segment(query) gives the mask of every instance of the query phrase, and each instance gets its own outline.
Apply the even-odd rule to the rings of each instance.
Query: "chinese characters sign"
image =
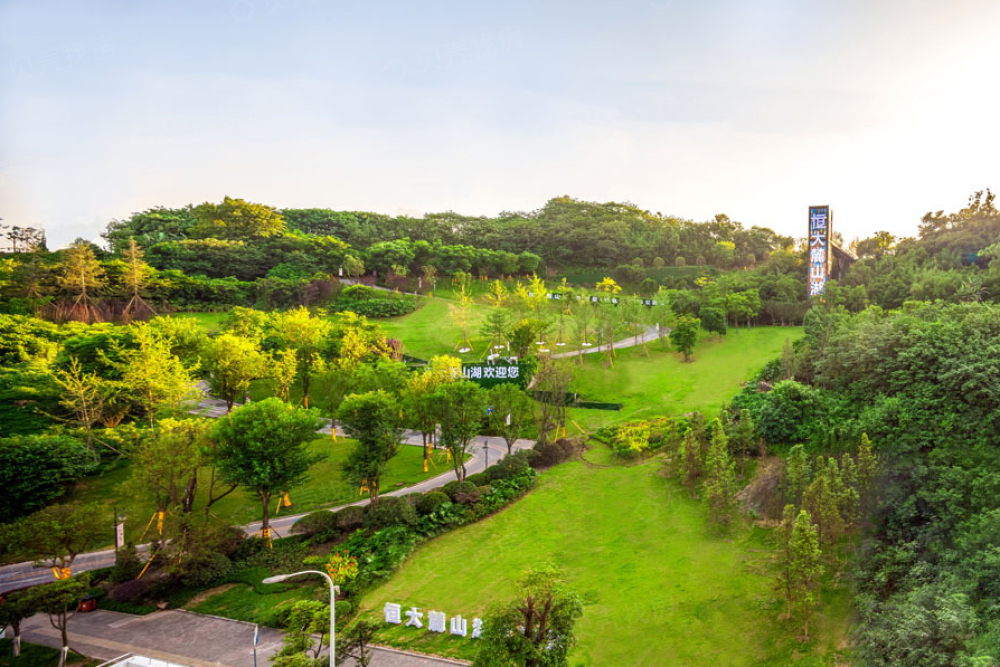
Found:
[[[508,361],[501,358],[493,362],[477,363],[462,363],[462,376],[487,388],[505,382],[515,383],[523,387],[528,379],[529,369],[525,364],[519,364],[513,359]]]
[[[822,293],[829,274],[829,264],[832,215],[829,206],[814,206],[809,208],[809,296],[815,296]]]
[[[428,611],[426,621],[427,631],[442,634],[446,632],[463,637],[480,638],[482,631],[482,619],[473,617],[470,632],[468,620],[459,615],[452,616],[449,620],[445,612],[435,611]],[[424,628],[424,612],[418,608],[412,607],[404,612],[400,604],[392,603],[386,603],[383,609],[385,621],[387,623],[420,629]],[[404,613],[407,620],[403,621]]]

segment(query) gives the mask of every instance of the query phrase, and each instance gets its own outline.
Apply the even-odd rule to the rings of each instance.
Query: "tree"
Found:
[[[349,255],[343,259],[343,269],[346,274],[351,277],[357,282],[365,272],[365,264],[360,258]]]
[[[403,432],[400,426],[400,406],[396,399],[382,390],[359,394],[352,394],[345,399],[338,410],[338,422],[348,437],[356,439],[356,443],[344,465],[345,473],[355,484],[367,484],[372,507],[378,504],[381,478],[385,474],[389,461],[398,453]]]
[[[84,373],[77,357],[71,357],[68,368],[55,370],[52,377],[61,389],[60,404],[72,413],[74,421],[82,427],[86,433],[86,443],[96,459],[97,455],[93,447],[93,426],[104,417],[106,381],[95,372]]]
[[[832,544],[843,532],[843,521],[839,511],[838,498],[830,478],[825,469],[818,469],[816,476],[803,495],[802,506],[808,511],[816,525],[820,542]]]
[[[153,427],[156,412],[164,406],[173,407],[194,396],[195,390],[191,372],[195,369],[187,368],[171,350],[171,340],[147,324],[134,325],[134,347],[124,348],[115,340],[112,345],[112,356],[100,353],[107,363],[120,373],[122,384],[136,395],[145,410],[150,426]]]
[[[788,500],[798,508],[802,502],[802,497],[812,478],[812,469],[804,445],[799,444],[792,447],[789,453],[786,465],[786,485]]]
[[[88,572],[80,575],[29,589],[26,595],[28,605],[48,615],[50,623],[60,634],[62,649],[58,663],[59,667],[65,666],[69,650],[68,628],[68,622],[74,613],[76,607],[80,600],[90,589],[90,580]]]
[[[701,321],[697,318],[686,316],[678,318],[676,326],[670,333],[670,339],[675,348],[683,354],[686,362],[691,361],[691,354],[697,341],[698,329]]]
[[[330,611],[329,604],[314,600],[299,600],[291,605],[284,623],[285,630],[283,647],[272,659],[272,667],[321,667],[329,662],[320,659],[321,651],[330,644]]]
[[[461,331],[462,338],[456,349],[460,345],[465,348],[472,349],[472,343],[469,337],[468,327],[471,321],[472,298],[471,287],[471,275],[460,270],[455,275],[453,282],[457,282],[459,289],[456,303],[449,304],[449,315],[452,320]]]
[[[105,272],[91,247],[87,243],[79,242],[71,245],[63,253],[59,285],[75,297],[72,312],[73,317],[85,322],[102,321],[90,297],[106,285]]]
[[[253,239],[279,236],[284,233],[286,226],[284,218],[274,209],[268,206],[226,196],[220,204],[204,203],[192,209],[197,221],[191,229],[192,236],[204,238]]]
[[[488,401],[492,409],[488,418],[491,431],[501,436],[507,446],[509,456],[512,452],[512,448],[517,439],[521,437],[526,427],[531,421],[534,409],[531,398],[522,390],[512,383],[500,383],[491,388],[488,392]]]
[[[818,602],[814,593],[821,584],[822,564],[817,530],[808,511],[803,509],[798,514],[790,537],[788,575],[790,583],[792,606],[798,609],[803,621],[803,632],[805,640],[808,641],[809,633],[809,621],[812,608]]]
[[[451,454],[453,466],[459,481],[464,481],[466,475],[465,456],[471,442],[479,432],[484,419],[487,399],[485,390],[472,381],[462,379],[438,386],[434,393],[438,405],[440,425],[440,442]]]
[[[148,305],[140,294],[148,285],[154,273],[153,269],[144,260],[144,253],[140,246],[136,243],[134,238],[130,238],[128,247],[122,253],[124,264],[123,282],[130,299],[123,311],[123,320],[128,322],[134,313],[138,313],[142,316],[148,316],[155,313],[154,309]]]
[[[104,543],[109,539],[111,530],[103,521],[99,507],[93,503],[85,505],[75,502],[52,505],[22,519],[9,527],[7,537],[12,551],[22,557],[30,558],[40,565],[51,567],[58,580],[71,576],[73,563],[78,555]]]
[[[14,591],[4,594],[3,600],[0,604],[0,629],[9,626],[13,632],[13,646],[12,657],[16,659],[21,656],[21,633],[20,626],[22,621],[29,618],[35,614],[36,610],[32,605],[27,591]]]
[[[165,514],[171,512],[190,514],[193,510],[199,470],[204,464],[212,424],[207,419],[164,419],[159,422],[156,431],[147,438],[132,457],[131,476],[125,488],[130,498],[152,498],[157,512]]]
[[[589,338],[590,330],[595,318],[595,308],[588,295],[584,294],[571,305],[571,315],[573,323],[574,339],[574,343],[578,352],[578,361],[582,366],[584,358],[584,349],[591,345]]]
[[[780,526],[779,541],[779,548],[777,557],[778,565],[778,585],[786,600],[786,617],[791,620],[793,599],[795,581],[793,577],[793,560],[791,546],[792,535],[795,524],[796,514],[796,507],[791,504],[785,504],[783,511],[783,518]]]
[[[298,361],[296,351],[291,349],[275,351],[267,357],[268,371],[269,377],[274,380],[276,396],[288,403],[291,399],[291,389],[298,371]]]
[[[374,642],[375,635],[379,628],[379,624],[363,619],[359,619],[352,625],[348,629],[337,645],[336,660],[339,665],[350,659],[355,667],[368,667],[371,663],[373,652],[370,646]]]
[[[534,413],[539,439],[543,443],[548,441],[550,431],[557,429],[557,438],[559,427],[565,428],[567,395],[573,376],[573,368],[569,362],[544,356],[538,362],[533,380],[535,389],[539,395],[538,410]]]
[[[567,667],[568,655],[575,644],[574,625],[583,613],[583,605],[579,597],[563,584],[559,571],[550,565],[526,573],[518,582],[519,597],[506,605],[495,605],[487,613],[477,655],[473,663],[474,667]]]
[[[705,462],[705,494],[713,520],[719,523],[727,523],[735,506],[736,487],[734,465],[729,455],[728,440],[720,420],[716,419],[713,424],[711,441]]]
[[[247,393],[253,380],[265,376],[268,358],[255,340],[224,332],[213,337],[206,343],[203,358],[206,369],[209,373],[209,384],[212,394],[225,400],[228,412],[232,410],[233,404]]]
[[[78,439],[65,435],[20,435],[0,439],[0,489],[4,490],[0,498],[0,523],[8,522],[43,507],[52,500],[65,492],[68,484],[95,470],[98,465],[91,452]]]
[[[754,449],[756,443],[755,428],[749,409],[740,409],[738,420],[733,430],[733,434],[730,440],[731,449],[737,457],[743,462]]]
[[[321,354],[327,344],[333,328],[330,322],[324,318],[312,316],[304,306],[296,309],[274,314],[272,326],[273,335],[280,348],[294,350],[299,366],[298,371],[303,391],[303,404],[309,408],[309,393],[311,377],[317,368],[321,368],[324,362]]]
[[[727,331],[726,318],[724,313],[721,309],[710,307],[702,307],[699,312],[701,326],[707,333],[717,333],[720,337],[725,335]]]
[[[872,511],[877,495],[877,487],[876,483],[879,472],[879,464],[877,456],[873,450],[872,445],[867,433],[862,433],[860,444],[858,449],[857,472],[857,484],[863,514],[867,515]]]
[[[218,444],[213,454],[214,461],[222,478],[231,484],[237,484],[252,492],[262,504],[262,536],[270,539],[269,504],[273,494],[290,490],[302,481],[314,460],[307,451],[307,443],[314,439],[323,421],[317,410],[295,408],[276,398],[270,398],[237,408],[228,418],[218,420],[213,435]]]
[[[507,338],[510,327],[510,313],[505,309],[498,307],[494,307],[489,311],[484,319],[480,329],[481,335],[489,338],[489,351],[492,353],[495,347],[503,345]]]

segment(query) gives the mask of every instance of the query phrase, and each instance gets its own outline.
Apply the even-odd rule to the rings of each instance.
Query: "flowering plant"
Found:
[[[329,561],[325,564],[325,568],[335,585],[341,585],[356,578],[359,573],[358,559],[351,555],[346,549],[333,552],[330,556]]]

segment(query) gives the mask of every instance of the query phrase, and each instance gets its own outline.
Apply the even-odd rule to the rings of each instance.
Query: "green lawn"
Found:
[[[311,442],[310,449],[314,454],[323,458],[313,465],[305,482],[290,493],[294,506],[281,512],[302,513],[322,508],[335,506],[366,498],[368,494],[358,495],[357,489],[343,479],[341,469],[353,442],[342,437],[335,443],[327,436]],[[152,504],[122,497],[121,485],[130,474],[127,464],[102,474],[79,482],[67,499],[100,503],[107,516],[107,524],[111,526],[114,507],[128,511],[131,518],[126,522],[126,538],[129,542],[138,540],[153,512]],[[447,471],[451,467],[443,460],[437,460],[427,473],[422,472],[422,448],[413,446],[402,446],[398,455],[391,460],[383,484],[383,491],[390,491],[416,483]],[[212,512],[232,523],[243,524],[261,520],[260,503],[239,488],[231,494],[213,505]],[[207,491],[203,490],[197,495],[196,508],[202,508],[207,500]],[[207,487],[210,469],[203,469],[200,474]],[[273,517],[276,498],[271,507]]]
[[[684,362],[682,355],[662,348],[658,341],[648,344],[649,357],[639,347],[618,350],[614,368],[605,368],[602,354],[585,355],[583,367],[577,366],[571,389],[587,400],[623,403],[622,412],[570,409],[570,417],[586,430],[614,421],[682,413],[696,409],[713,416],[739,389],[741,384],[768,361],[779,356],[786,339],[794,341],[803,335],[802,327],[772,327],[768,326],[729,332],[723,339],[702,337],[693,353],[693,362]]]
[[[489,341],[478,335],[482,320],[488,311],[488,306],[473,304],[468,331],[473,344],[473,350],[461,355],[457,351],[462,338],[460,327],[454,323],[449,313],[449,305],[454,305],[453,301],[438,298],[422,300],[423,305],[416,311],[403,317],[376,320],[390,338],[400,338],[404,343],[406,353],[419,358],[428,359],[435,355],[447,354],[457,356],[466,361],[476,361],[482,356]]]
[[[215,333],[221,328],[223,320],[227,317],[228,313],[220,312],[180,312],[169,315],[172,317],[181,317],[195,320],[202,328],[207,333]]]
[[[13,639],[0,639],[0,667],[55,667],[59,664],[60,650],[58,649],[22,641],[21,646],[21,657],[14,659],[13,654]],[[97,661],[81,656],[72,650],[67,657],[67,665],[75,665],[81,667],[97,664]]]
[[[662,474],[658,458],[635,466],[595,467],[575,460],[544,473],[536,490],[500,514],[438,538],[422,546],[391,580],[369,593],[362,601],[362,611],[384,626],[377,640],[396,646],[457,657],[472,658],[474,640],[382,623],[381,610],[386,601],[471,618],[483,613],[489,604],[516,596],[515,580],[525,569],[548,560],[563,567],[569,583],[585,599],[585,612],[577,627],[579,644],[571,656],[570,665],[672,665],[737,667],[755,665],[831,665],[846,631],[849,601],[846,586],[825,588],[823,613],[814,619],[810,644],[795,642],[779,617],[783,605],[776,597],[768,532],[761,529],[737,529],[735,535],[719,537],[707,520],[704,505]]]

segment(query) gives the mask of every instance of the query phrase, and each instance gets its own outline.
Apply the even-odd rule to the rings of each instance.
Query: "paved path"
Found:
[[[632,336],[615,342],[610,346],[614,349],[623,349],[654,341],[659,338],[660,332],[656,326],[653,326],[648,329],[640,336]],[[607,351],[608,347],[607,343],[599,346],[584,349],[582,354],[592,354]],[[579,355],[579,350],[574,350],[551,355],[554,358],[571,358]],[[669,329],[665,329],[665,334],[669,333]]]
[[[160,611],[143,617],[104,610],[73,615],[69,623],[70,646],[80,654],[101,660],[109,660],[130,653],[195,667],[253,667],[253,624],[179,610]],[[466,664],[461,662],[383,648],[375,648],[372,663],[373,667],[442,667]],[[58,648],[61,643],[60,635],[49,623],[47,616],[39,614],[21,624],[24,641]],[[265,667],[270,664],[270,656],[281,648],[282,632],[260,626],[257,650],[258,666]]]
[[[17,589],[49,582],[53,580],[51,569],[47,567],[36,567],[32,562],[23,562],[0,567],[0,592]],[[497,463],[506,455],[506,446],[503,440],[497,437],[477,436],[469,446],[470,457],[466,464],[467,475],[482,472],[490,465]],[[114,549],[80,554],[73,563],[74,573],[112,566],[115,561]],[[452,468],[441,474],[408,487],[387,492],[380,495],[395,496],[426,492],[458,478]],[[198,404],[196,411],[205,416],[218,418],[226,414],[225,402],[208,396],[206,384],[198,383],[205,396]],[[271,517],[270,526],[282,536],[288,535],[293,524],[305,514]],[[420,432],[405,431],[403,443],[410,446],[423,446]],[[261,530],[261,521],[243,525],[244,531],[250,536]],[[514,443],[514,450],[529,448],[535,444],[532,440],[520,439]],[[348,505],[363,505],[370,502],[366,499],[325,509],[329,511],[336,511]],[[325,426],[318,431],[330,436],[332,425],[330,420],[326,420]],[[139,549],[142,553],[147,545],[140,545]],[[338,429],[338,436],[342,436],[343,432]]]

